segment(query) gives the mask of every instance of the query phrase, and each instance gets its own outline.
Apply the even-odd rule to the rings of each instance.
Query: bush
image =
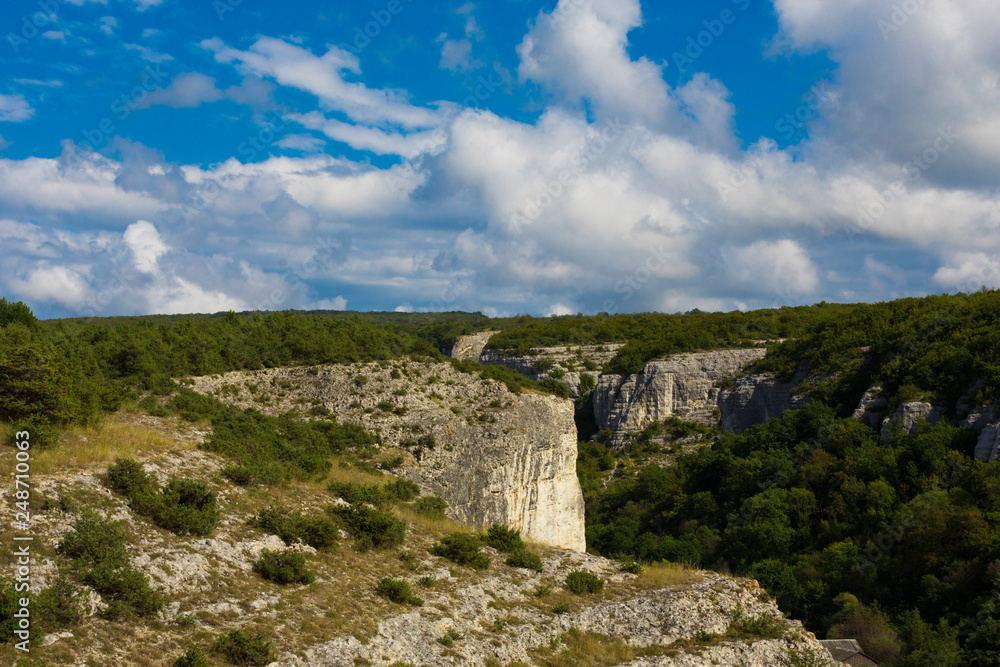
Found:
[[[84,572],[83,582],[94,588],[108,605],[105,616],[111,620],[151,617],[161,610],[163,603],[160,595],[150,588],[148,576],[130,565],[115,567],[108,563],[102,563]]]
[[[566,589],[576,594],[593,593],[598,593],[602,591],[604,586],[604,581],[592,573],[583,571],[572,571],[567,576],[565,584]]]
[[[156,480],[145,471],[142,464],[130,458],[116,458],[115,462],[108,469],[105,474],[100,476],[101,482],[104,486],[117,493],[126,497],[131,497],[139,493],[147,491],[156,491],[158,487]]]
[[[414,510],[419,514],[432,518],[439,518],[443,519],[445,516],[445,511],[448,506],[446,501],[442,498],[438,496],[425,496],[418,499],[414,505]]]
[[[406,479],[399,479],[395,481],[387,483],[384,488],[386,494],[395,499],[404,502],[408,502],[418,497],[420,493],[420,487],[415,483]]]
[[[513,550],[505,561],[508,566],[524,568],[530,569],[539,572],[543,571],[543,565],[539,556],[531,552],[525,548],[521,548]]]
[[[314,574],[305,567],[305,559],[302,554],[292,551],[275,552],[265,549],[253,567],[254,571],[260,574],[263,578],[283,585],[296,582],[308,585],[315,580]]]
[[[482,543],[479,537],[464,533],[454,533],[444,536],[432,549],[434,555],[441,556],[461,565],[465,565],[480,570],[488,569],[491,563],[490,557],[480,551]]]
[[[221,653],[233,664],[249,667],[263,667],[273,661],[271,642],[259,631],[240,630],[231,630],[228,634],[219,637],[216,648]]]
[[[175,660],[172,667],[211,667],[204,653],[199,648],[191,648]]]
[[[61,576],[32,600],[34,621],[48,633],[66,627],[74,625],[82,620],[83,612],[78,589],[69,579]]]
[[[401,545],[405,539],[406,529],[406,522],[389,514],[361,506],[346,508],[330,508],[331,512],[342,520],[356,541],[357,548],[363,551],[373,548],[380,549],[391,548]]]
[[[348,482],[331,482],[327,488],[330,493],[345,500],[353,506],[368,504],[378,508],[383,508],[391,504],[391,498],[379,485],[364,485]]]
[[[786,626],[782,619],[768,614],[762,614],[756,617],[747,616],[741,607],[737,606],[733,613],[732,622],[727,631],[727,636],[738,639],[755,639],[759,638],[776,639],[781,638],[786,633]]]
[[[410,604],[416,606],[420,606],[424,603],[420,598],[414,595],[409,585],[406,581],[387,576],[378,579],[376,590],[377,593],[393,602],[403,604]]]
[[[218,523],[220,515],[216,507],[215,494],[203,481],[171,479],[163,490],[159,503],[152,516],[157,525],[178,535],[208,535]]]
[[[124,533],[119,522],[113,522],[88,509],[83,512],[76,520],[73,528],[57,546],[57,552],[75,559],[86,565],[108,564],[114,566],[119,566],[127,563]]]
[[[568,613],[571,609],[570,605],[566,602],[561,603],[557,604],[553,607],[553,613],[559,615],[563,614]]]
[[[520,531],[503,526],[499,524],[492,524],[487,530],[482,539],[485,543],[500,552],[508,553],[527,548],[520,535]]]

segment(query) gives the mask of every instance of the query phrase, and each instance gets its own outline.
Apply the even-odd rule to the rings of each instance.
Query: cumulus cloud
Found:
[[[774,242],[760,241],[744,247],[724,248],[722,252],[727,272],[736,290],[743,291],[746,286],[751,286],[752,291],[763,289],[779,294],[791,292],[802,294],[810,294],[816,291],[820,284],[817,268],[801,245],[793,240],[786,239]]]
[[[131,251],[134,257],[134,264],[136,269],[144,273],[154,273],[157,269],[157,261],[168,249],[163,243],[155,226],[147,221],[140,220],[130,225],[125,231],[123,236],[125,243]]]

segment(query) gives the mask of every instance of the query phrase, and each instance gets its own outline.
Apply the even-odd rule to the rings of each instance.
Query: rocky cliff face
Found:
[[[594,394],[595,418],[599,428],[614,430],[616,440],[623,440],[628,433],[640,431],[654,421],[674,415],[683,420],[709,424],[716,423],[715,411],[719,406],[720,390],[714,385],[717,381],[736,375],[751,362],[764,356],[767,350],[755,348],[672,355],[668,360],[649,362],[640,373],[624,378],[617,375],[604,375],[599,378]]]
[[[270,415],[292,411],[307,416],[307,406],[326,408],[339,420],[361,424],[370,431],[381,434],[387,446],[403,449],[406,461],[401,474],[440,494],[449,504],[451,517],[480,528],[496,522],[521,530],[525,537],[540,543],[584,551],[584,502],[576,473],[576,432],[571,402],[536,393],[512,394],[503,385],[455,371],[448,363],[393,363],[319,367],[313,372],[304,368],[273,369],[194,379],[194,390],[242,407],[254,407]],[[435,442],[434,447],[415,446],[419,438]],[[266,393],[251,388],[263,386],[272,389]]]
[[[460,337],[457,339],[448,356],[458,359],[472,359],[478,361],[483,351],[489,340],[497,331],[487,331]]]
[[[739,433],[756,424],[764,423],[770,418],[780,416],[785,410],[801,408],[807,401],[807,397],[791,395],[791,391],[797,382],[783,383],[768,375],[753,374],[736,378],[735,387],[731,390],[720,392],[719,401],[722,427],[726,430]]]

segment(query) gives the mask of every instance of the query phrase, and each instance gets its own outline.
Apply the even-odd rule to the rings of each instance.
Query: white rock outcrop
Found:
[[[975,459],[985,462],[995,461],[1000,459],[1000,423],[994,423],[984,427],[980,433],[974,452]]]
[[[941,409],[926,402],[912,401],[901,404],[891,416],[885,418],[882,423],[881,435],[884,440],[891,436],[893,422],[898,420],[901,424],[904,432],[911,433],[915,428],[921,418],[932,424],[937,423],[942,417]]]
[[[594,395],[594,415],[599,428],[614,430],[617,439],[622,439],[629,433],[639,431],[653,422],[674,415],[683,420],[709,424],[716,423],[715,411],[718,407],[720,391],[716,386],[717,381],[736,375],[752,362],[767,354],[764,348],[749,348],[698,353],[676,354],[665,360],[648,362],[640,373],[623,378],[618,375],[603,375],[598,380]]]

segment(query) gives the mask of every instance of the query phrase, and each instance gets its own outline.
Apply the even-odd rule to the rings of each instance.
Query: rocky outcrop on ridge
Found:
[[[648,362],[640,373],[623,378],[617,375],[604,375],[599,378],[594,394],[594,415],[599,429],[609,429],[615,433],[614,439],[621,442],[630,433],[640,431],[655,420],[662,420],[673,415],[683,420],[707,424],[717,424],[719,403],[721,393],[716,384],[721,380],[735,376],[749,364],[765,355],[767,350],[760,348],[750,348],[674,355],[665,360]]]
[[[623,345],[622,343],[609,343],[602,345],[589,345],[585,346],[573,345],[558,347],[535,348],[532,354],[523,356],[508,356],[497,350],[484,350],[479,357],[480,363],[506,366],[533,380],[541,380],[552,377],[569,386],[569,398],[576,399],[581,392],[581,383],[584,375],[589,375],[595,381],[600,377],[603,366],[614,357]]]
[[[477,528],[497,523],[521,530],[524,537],[540,543],[584,551],[584,502],[576,472],[576,430],[571,402],[551,396],[535,393],[511,394],[502,383],[481,380],[476,376],[456,371],[449,363],[387,362],[379,363],[232,372],[220,376],[193,378],[193,389],[239,407],[253,407],[275,416],[292,410],[306,417],[318,410],[326,411],[342,421],[354,422],[382,436],[387,446],[402,449],[406,460],[399,472],[440,495],[448,502],[451,517]]]

